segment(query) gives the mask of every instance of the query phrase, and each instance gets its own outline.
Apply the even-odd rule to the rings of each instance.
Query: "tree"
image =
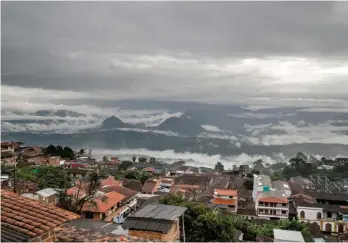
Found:
[[[133,165],[133,162],[129,161],[122,161],[120,165],[119,166],[119,170],[121,171],[125,171]]]
[[[160,199],[158,203],[188,207],[184,214],[184,219],[186,238],[186,242],[193,242],[216,241],[233,241],[234,232],[234,228],[230,219],[225,217],[219,212],[215,212],[202,203],[190,202],[185,201],[180,197],[171,195],[167,195]],[[181,226],[182,228],[182,221],[180,221]]]
[[[136,157],[134,155],[132,158],[133,163],[137,162],[136,161]]]
[[[82,179],[78,180],[75,184],[76,185],[72,195],[67,195],[68,188],[58,193],[58,206],[69,211],[79,214],[81,213],[83,207],[86,203],[95,204],[95,200],[101,196],[97,193],[100,188],[99,178],[96,172],[85,175]]]
[[[81,148],[79,152],[80,155],[83,155],[85,152],[85,150]]]
[[[125,176],[125,178],[130,179],[132,179],[139,180],[143,186],[144,184],[147,180],[151,178],[150,174],[147,171],[143,170],[135,170],[133,171],[127,172]]]
[[[138,162],[141,163],[147,163],[147,158],[143,157],[138,157]]]
[[[157,163],[157,159],[153,157],[152,156],[149,160],[149,163]]]
[[[103,158],[103,162],[108,162],[109,160],[107,156],[103,156],[102,160]]]
[[[36,171],[35,175],[37,179],[36,180],[40,189],[48,188],[52,188],[63,189],[69,186],[70,184],[70,178],[67,174],[64,169],[60,167],[46,166],[39,166],[41,167],[37,167],[35,171]]]
[[[219,172],[223,172],[224,170],[224,166],[221,162],[217,162],[215,166],[215,170],[217,170]]]
[[[253,169],[252,172],[252,174],[260,175],[260,171],[256,169]]]
[[[260,159],[259,159],[253,163],[253,169],[261,171],[265,168],[263,164],[263,161]]]

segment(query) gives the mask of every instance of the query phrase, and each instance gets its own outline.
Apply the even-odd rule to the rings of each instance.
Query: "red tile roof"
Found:
[[[59,226],[68,221],[79,218],[79,216],[71,212],[64,210],[52,205],[45,205],[41,203],[19,195],[7,190],[1,190],[1,224],[3,224],[15,231],[26,235],[33,238],[42,234]]]
[[[285,198],[284,198],[268,197],[266,198],[259,198],[259,202],[263,202],[278,203],[288,203],[288,200]]]
[[[96,199],[94,203],[90,203],[88,202],[84,204],[82,211],[96,212],[100,212],[104,213],[111,209],[112,207],[116,205],[124,199],[125,199],[125,196],[119,193],[115,192],[110,192]]]
[[[201,187],[198,185],[193,185],[183,184],[179,184],[181,185],[176,185],[173,187],[177,187],[183,189],[198,189]]]
[[[103,186],[101,187],[106,186],[120,185],[123,183],[120,181],[118,181],[113,178],[109,177],[109,178],[104,179],[100,181],[100,185]]]
[[[237,190],[231,190],[219,189],[215,189],[215,194],[222,196],[237,196]]]
[[[236,199],[228,199],[214,198],[212,203],[214,204],[221,205],[236,205]]]

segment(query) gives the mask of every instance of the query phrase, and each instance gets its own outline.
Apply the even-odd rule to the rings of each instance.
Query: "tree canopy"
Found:
[[[218,172],[223,172],[224,170],[224,166],[221,162],[217,162],[215,166],[215,170],[220,171]]]
[[[59,157],[70,159],[70,160],[75,158],[75,154],[73,150],[69,147],[64,147],[64,148],[59,145],[57,146],[55,146],[51,144],[52,145],[50,145],[44,149],[44,151],[45,155],[56,156],[61,156]]]

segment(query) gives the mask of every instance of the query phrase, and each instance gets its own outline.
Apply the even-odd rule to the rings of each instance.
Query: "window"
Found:
[[[286,211],[284,210],[282,210],[282,214],[286,214]]]
[[[263,206],[263,202],[259,202],[259,205],[262,206]]]
[[[266,202],[265,205],[266,206],[270,205]]]
[[[282,203],[282,206],[285,207],[286,205],[286,203]]]
[[[321,212],[318,212],[317,215],[317,219],[321,219]]]
[[[332,213],[331,212],[327,212],[327,218],[332,218]]]
[[[305,213],[306,212],[302,211],[300,213],[300,218],[305,218]]]

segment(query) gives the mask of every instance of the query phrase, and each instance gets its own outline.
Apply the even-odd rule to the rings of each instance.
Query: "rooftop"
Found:
[[[143,192],[146,193],[152,194],[152,193],[156,192],[157,189],[159,184],[159,180],[148,180],[150,181],[146,181],[143,186],[142,189]]]
[[[124,200],[127,201],[136,196],[139,192],[132,190],[128,188],[122,186],[114,185],[115,186],[110,186],[102,188],[101,190],[104,192],[116,192],[121,194],[125,196]]]
[[[101,212],[105,213],[106,212],[111,208],[121,201],[125,198],[125,196],[119,193],[115,192],[109,192],[104,195],[99,197],[100,198],[95,199],[95,203],[90,203],[88,202],[83,205],[83,210],[81,211],[97,212]]]
[[[25,235],[30,238],[33,238],[42,234],[68,221],[79,218],[79,216],[73,213],[51,205],[44,205],[39,202],[21,196],[6,190],[1,190],[1,225],[11,230]]]
[[[237,190],[232,190],[220,189],[216,189],[214,190],[215,194],[223,196],[233,196],[233,197],[237,196]]]
[[[48,197],[56,194],[57,192],[55,189],[51,188],[47,188],[36,192],[37,194],[43,197]]]
[[[277,229],[273,229],[274,235],[274,241],[291,242],[305,242],[301,232],[299,231],[294,231]]]
[[[281,191],[277,189],[274,189],[266,192],[262,192],[259,196],[258,201],[262,202],[266,202],[283,203],[288,203],[288,199],[285,196]]]
[[[174,221],[181,215],[185,212],[187,208],[183,207],[175,206],[160,204],[149,204],[143,208],[127,218],[122,226],[126,229],[135,230],[156,231],[154,232],[168,233],[172,226]]]

